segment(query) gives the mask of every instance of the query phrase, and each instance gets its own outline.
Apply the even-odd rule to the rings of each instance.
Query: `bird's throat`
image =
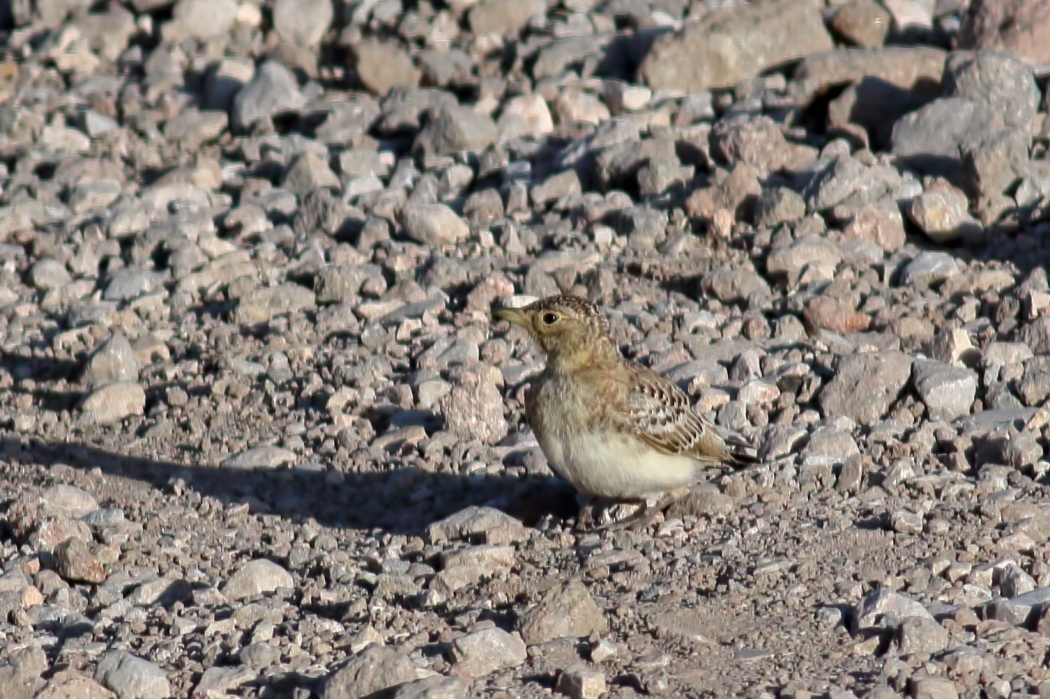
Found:
[[[612,341],[603,337],[600,341],[576,346],[570,349],[564,348],[551,348],[547,354],[547,365],[550,371],[555,373],[566,374],[584,370],[601,369],[611,369],[619,366],[622,361],[621,355]]]

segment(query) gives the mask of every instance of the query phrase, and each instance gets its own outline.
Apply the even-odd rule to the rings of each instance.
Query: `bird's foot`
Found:
[[[594,509],[597,499],[593,497],[589,497],[581,507],[577,517],[576,523],[573,529],[577,532],[584,532],[589,530],[593,527],[594,521]]]
[[[605,525],[600,529],[642,531],[656,522],[672,504],[689,492],[689,488],[680,488],[669,492],[650,506],[648,499],[644,501],[639,510],[622,520]]]

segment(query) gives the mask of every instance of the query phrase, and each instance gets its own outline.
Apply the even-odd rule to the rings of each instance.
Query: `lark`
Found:
[[[638,514],[630,519],[632,527],[646,521],[647,502],[658,499],[657,511],[664,509],[704,477],[707,470],[722,465],[739,468],[756,461],[753,450],[744,442],[724,436],[711,422],[693,409],[688,397],[677,385],[654,371],[624,358],[610,334],[609,323],[595,305],[579,297],[558,294],[516,309],[503,308],[494,315],[524,328],[546,353],[546,367],[533,382],[526,398],[526,417],[552,469],[585,496],[586,502],[576,525],[582,529],[597,499],[646,503]]]

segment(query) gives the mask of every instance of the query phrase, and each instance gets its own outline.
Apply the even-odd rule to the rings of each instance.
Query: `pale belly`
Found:
[[[694,484],[699,480],[701,470],[693,459],[687,457],[666,455],[651,449],[643,448],[615,433],[584,435],[577,433],[570,440],[557,429],[539,439],[540,445],[552,468],[582,493],[605,498],[631,500],[657,496],[670,490]]]

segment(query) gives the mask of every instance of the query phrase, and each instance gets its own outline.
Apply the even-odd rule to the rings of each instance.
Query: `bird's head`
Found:
[[[538,300],[520,308],[505,308],[495,312],[495,317],[506,320],[525,329],[529,334],[548,354],[548,362],[576,365],[588,362],[604,362],[619,358],[619,353],[610,336],[608,323],[596,305],[582,298],[568,295],[557,295]]]

